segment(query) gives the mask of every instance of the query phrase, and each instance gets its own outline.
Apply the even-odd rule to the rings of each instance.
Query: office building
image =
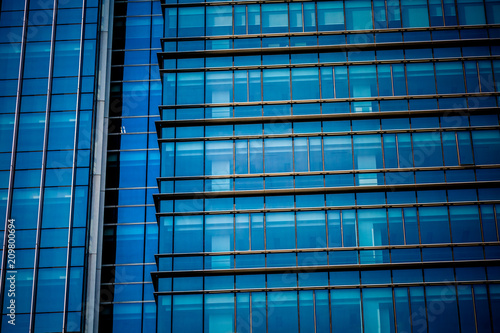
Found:
[[[500,0],[193,1],[3,0],[0,9],[0,212],[6,218],[0,227],[3,244],[1,274],[2,332],[366,332],[500,332],[500,246],[499,240],[500,167],[499,84],[500,72]],[[11,266],[9,249],[11,222],[15,225],[15,266]],[[9,303],[15,298],[15,326],[9,323]],[[10,296],[11,275],[15,275],[16,296]]]
[[[85,303],[91,299],[86,295],[93,290],[86,275],[93,269],[95,276],[96,238],[89,236],[97,231],[96,214],[89,209],[92,199],[99,197],[92,194],[99,186],[99,155],[96,145],[102,126],[104,94],[97,91],[99,35],[105,34],[105,29],[100,29],[100,2],[96,0],[76,1],[61,0],[57,1],[28,0],[24,1],[2,1],[0,17],[0,92],[1,96],[0,129],[0,214],[4,220],[0,226],[3,244],[0,297],[2,301],[1,332],[83,332],[86,309],[95,308]],[[7,230],[15,230],[13,248]],[[9,227],[9,219],[13,219],[13,227]]]
[[[224,2],[164,1],[165,36],[159,58],[164,91],[158,126],[161,161],[160,193],[154,197],[158,208],[159,236],[158,272],[153,272],[158,308],[157,332],[500,332],[499,312],[498,221],[500,135],[498,125],[499,23],[500,4],[495,1],[436,1],[414,0],[390,1],[345,1],[244,1]]]

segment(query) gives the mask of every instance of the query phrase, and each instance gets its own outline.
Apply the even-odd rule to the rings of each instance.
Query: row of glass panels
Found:
[[[451,25],[466,25],[491,24],[500,23],[499,18],[494,13],[500,9],[499,1],[489,0],[484,3],[482,0],[458,0],[456,4],[453,0],[430,0],[405,0],[388,2],[379,0],[372,1],[366,0],[350,1],[325,1],[298,3],[261,4],[225,6],[209,6],[170,8],[165,8],[165,37],[178,37],[257,34],[262,33],[275,33],[321,31],[356,30],[363,30],[393,28],[408,28]]]
[[[359,209],[295,212],[276,212],[245,214],[198,215],[167,217],[161,217],[159,225],[160,241],[160,253],[226,252],[233,251],[292,249],[310,248],[399,245],[422,244],[433,244],[479,242],[486,241],[491,242],[498,241],[497,211],[490,205],[465,205],[461,206]]]
[[[321,99],[362,98],[393,96],[472,93],[483,92],[493,92],[500,89],[496,83],[500,75],[500,61],[479,61],[428,63],[419,63],[320,67],[222,71],[201,73],[194,72],[184,73],[165,73],[163,85],[163,105],[171,105],[215,104],[222,103]]]
[[[161,177],[184,176],[223,175],[255,173],[268,173],[309,171],[364,170],[404,167],[428,167],[467,164],[500,164],[500,158],[494,153],[500,144],[500,133],[497,129],[465,132],[437,132],[386,134],[355,135],[316,137],[252,139],[246,140],[228,140],[197,142],[162,143]]]
[[[428,286],[350,289],[260,292],[231,294],[198,294],[188,295],[158,296],[158,332],[211,332],[282,332],[363,332],[368,333],[397,332],[428,332],[458,331],[469,332],[489,332],[500,329],[500,322],[494,314],[500,311],[500,289],[496,284],[484,285],[450,285]]]
[[[257,275],[258,268],[294,268],[327,266],[340,266],[349,270],[354,278],[341,280],[341,282],[333,281],[331,285],[359,285],[358,270],[358,265],[412,263],[444,261],[458,261],[498,259],[499,246],[461,246],[450,247],[443,245],[430,247],[428,245],[421,248],[410,246],[403,248],[381,249],[369,249],[359,250],[351,248],[338,248],[334,251],[304,251],[304,249],[286,253],[280,253],[280,250],[273,250],[273,253],[261,254],[250,252],[235,255],[224,253],[209,256],[185,255],[171,258],[168,254],[158,259],[158,269],[163,272],[173,271],[182,271],[181,276],[192,270],[254,269],[246,284],[237,281],[236,287],[234,287],[232,278],[221,279],[220,283],[216,285],[211,273],[206,271],[205,284],[206,290],[266,288],[265,277]],[[183,291],[203,290],[197,283],[201,283],[201,279],[175,277],[179,285],[174,285],[174,290]],[[297,287],[295,273],[289,273],[294,279],[288,283],[280,284],[275,282],[271,287]],[[374,278],[371,283],[391,283],[390,277],[381,279],[376,275],[371,273],[366,278]],[[171,287],[167,280],[167,284],[161,287],[163,291],[169,291]],[[196,281],[191,285],[180,282],[189,280]],[[319,267],[323,270],[334,269],[336,267]],[[299,287],[305,282],[299,277]],[[315,285],[327,284],[326,281]],[[368,283],[365,278],[362,283]],[[335,276],[336,280],[341,277]]]

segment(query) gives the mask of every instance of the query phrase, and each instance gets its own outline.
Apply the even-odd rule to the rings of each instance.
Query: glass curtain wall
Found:
[[[155,126],[155,121],[159,119],[158,105],[161,104],[161,87],[156,54],[160,49],[163,24],[160,1],[114,1],[113,43],[112,45],[108,135],[107,140],[107,165],[104,216],[103,245],[99,326],[99,330],[104,332],[154,332],[156,325],[156,311],[150,272],[155,270],[154,254],[157,253],[157,230],[153,200],[153,194],[158,192],[156,178],[159,174],[159,154]]]
[[[162,90],[161,120],[157,122],[160,157],[159,194],[155,195],[159,236],[158,271],[152,273],[157,304],[157,331],[163,333],[194,332],[438,332],[442,331],[499,332],[500,288],[499,206],[500,202],[500,129],[499,125],[500,79],[500,2],[491,0],[302,1],[249,1],[213,2],[166,0],[162,1],[164,36],[159,56]]]
[[[98,20],[100,12],[98,0],[74,1],[2,1],[0,15],[0,211],[2,219],[0,234],[3,241],[0,300],[2,304],[1,332],[80,332],[83,328],[83,313],[85,301],[86,244],[88,227],[88,204],[91,170],[91,147],[93,143],[94,90],[95,82]],[[15,253],[9,251],[8,233],[9,219],[13,220],[15,232]],[[11,301],[15,300],[15,326],[7,315]],[[13,275],[15,282],[15,296],[11,291]]]

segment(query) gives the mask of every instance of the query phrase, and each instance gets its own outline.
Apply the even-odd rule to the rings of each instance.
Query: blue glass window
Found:
[[[373,29],[371,5],[371,1],[365,0],[357,0],[353,1],[345,1],[346,30],[368,30]]]
[[[290,249],[295,248],[295,222],[293,213],[267,213],[266,216],[266,245],[267,249]]]
[[[358,289],[335,289],[331,291],[331,309],[332,321],[332,332],[336,333],[339,332],[362,332],[360,290]]]
[[[327,31],[344,30],[344,22],[343,1],[328,1],[326,2],[321,2],[317,3],[318,19],[318,31]]]

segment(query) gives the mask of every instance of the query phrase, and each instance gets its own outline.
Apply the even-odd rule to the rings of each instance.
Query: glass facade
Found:
[[[153,199],[153,194],[158,192],[156,178],[159,173],[159,154],[155,126],[155,121],[159,119],[158,106],[161,100],[161,87],[156,54],[159,50],[163,24],[160,1],[115,1],[114,6],[108,129],[103,241],[103,250],[99,323],[99,332],[155,332],[156,309],[150,272],[156,269],[154,256],[157,252],[157,229]]]
[[[0,24],[0,212],[2,219],[0,235],[3,242],[0,301],[2,305],[1,332],[80,332],[83,328],[87,261],[86,254],[89,226],[88,206],[91,186],[94,134],[96,67],[98,27],[100,8],[97,0],[75,1],[42,1],[1,1]],[[15,320],[7,314],[13,314],[11,304],[15,305]]]
[[[164,21],[162,52],[158,54],[163,90],[157,129],[160,152],[159,194],[155,195],[159,233],[158,271],[152,273],[157,303],[157,332],[163,332],[493,332],[500,331],[499,245],[500,153],[499,101],[500,91],[500,2],[487,0],[315,1],[167,1],[162,2]]]

